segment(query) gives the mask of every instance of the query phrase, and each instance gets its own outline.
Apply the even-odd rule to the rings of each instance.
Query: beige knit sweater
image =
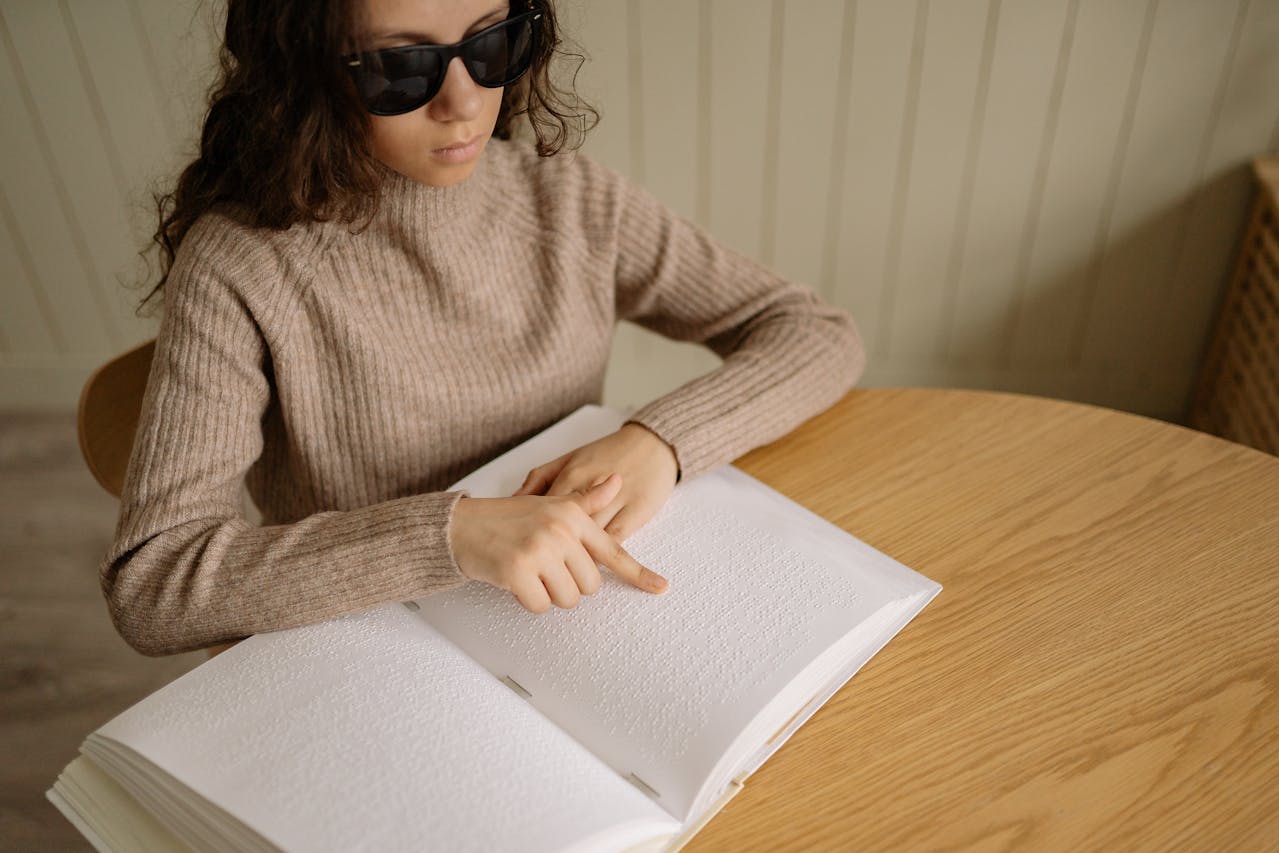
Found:
[[[724,358],[722,365],[638,409],[631,417],[673,445],[684,481],[779,437],[836,402],[861,376],[864,353],[851,316],[717,241],[626,178],[579,151],[540,159],[529,144],[492,138],[470,178],[449,188],[428,187],[385,167],[386,199],[370,228],[356,235],[340,223],[308,223],[282,231],[247,229],[221,214],[205,213],[182,242],[170,278],[114,539],[101,565],[101,583],[115,627],[130,645],[148,656],[175,653],[415,598],[467,582],[450,550],[449,525],[461,492],[442,489],[588,402],[599,404],[615,323],[625,318],[675,340],[701,342]],[[244,518],[238,497],[244,485],[263,515],[260,527]]]

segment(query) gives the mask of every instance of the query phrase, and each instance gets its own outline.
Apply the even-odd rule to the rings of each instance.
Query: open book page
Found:
[[[105,724],[91,738],[122,743],[275,845],[287,849],[372,849],[525,850],[612,849],[679,828],[669,816],[401,604],[392,604],[340,619],[252,637],[193,670]]]
[[[126,850],[133,851],[188,851],[190,847],[182,842],[151,814],[138,806],[134,798],[112,777],[85,756],[79,756],[68,764],[46,796],[98,851]]]
[[[836,693],[839,689],[940,592],[942,586],[929,580],[928,585],[913,596],[900,602],[898,606],[887,608],[874,619],[867,622],[856,633],[860,635],[852,650],[841,659],[834,673],[790,719],[770,736],[751,758],[734,769],[734,773],[746,777],[752,774],[766,761]]]
[[[530,694],[528,700],[626,778],[637,778],[681,822],[693,818],[698,795],[734,740],[779,696],[802,688],[787,716],[825,683],[830,673],[815,681],[811,665],[825,651],[894,602],[915,594],[932,583],[730,465],[676,486],[659,513],[623,544],[636,559],[669,578],[670,588],[661,596],[634,589],[603,568],[601,589],[574,608],[531,614],[508,592],[476,582],[419,600],[422,616],[498,677],[509,676]],[[602,407],[588,405],[457,483],[477,498],[507,496],[518,488],[528,470],[618,428],[625,416]]]

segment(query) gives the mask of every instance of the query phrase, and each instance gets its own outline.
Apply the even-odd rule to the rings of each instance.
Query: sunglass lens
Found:
[[[507,85],[524,73],[530,61],[532,52],[532,23],[529,18],[511,21],[480,37],[473,45],[466,58],[467,65],[475,81],[483,86],[496,87]]]
[[[370,111],[376,114],[392,115],[413,110],[427,102],[438,87],[442,69],[439,57],[431,53],[416,51],[385,51],[380,54],[366,54],[366,67],[357,75],[357,85]]]

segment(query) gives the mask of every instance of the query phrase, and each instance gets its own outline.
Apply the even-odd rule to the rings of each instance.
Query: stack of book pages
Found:
[[[941,590],[939,585],[883,554],[730,464],[678,485],[658,513],[623,543],[636,560],[669,578],[665,594],[641,592],[602,568],[602,587],[574,608],[531,614],[509,593],[476,581],[417,601],[385,604],[347,617],[249,638],[157,691],[91,733],[47,796],[98,850],[368,850],[675,851],[741,790],[750,775]],[[607,407],[585,406],[456,483],[476,498],[510,496],[529,470],[619,428],[626,413]]]

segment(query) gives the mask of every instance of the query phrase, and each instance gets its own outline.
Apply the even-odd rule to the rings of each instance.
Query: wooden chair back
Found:
[[[136,431],[143,398],[156,342],[152,339],[112,359],[101,366],[89,377],[81,392],[77,416],[77,426],[81,451],[89,470],[103,488],[118,499],[120,494]]]

